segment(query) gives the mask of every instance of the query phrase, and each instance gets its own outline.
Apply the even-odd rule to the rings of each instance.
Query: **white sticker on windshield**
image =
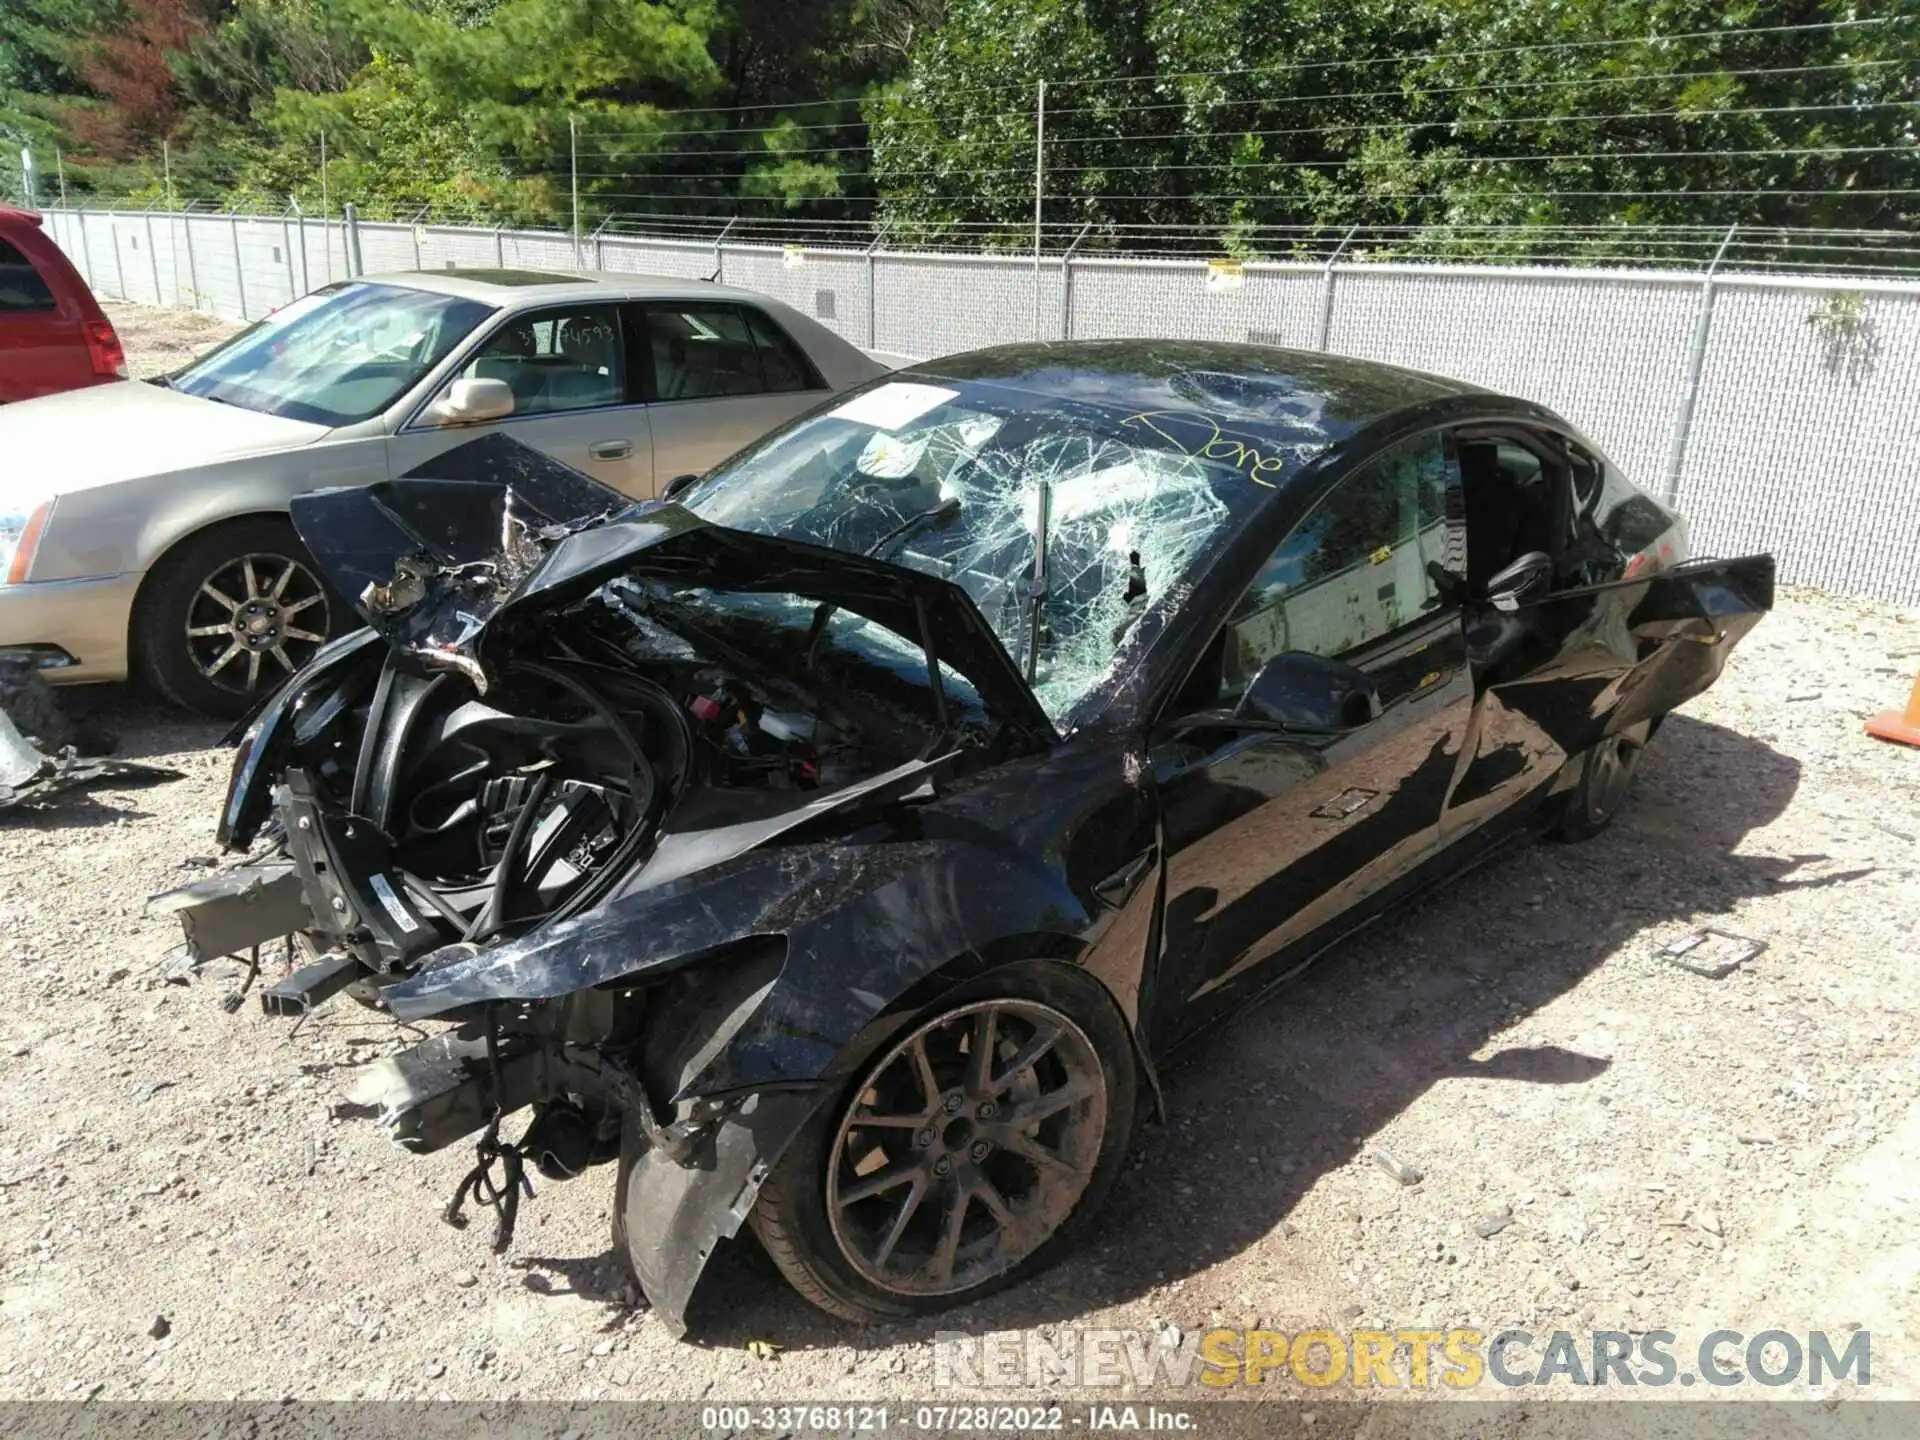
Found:
[[[868,425],[880,430],[893,431],[910,423],[957,396],[959,392],[946,388],[907,382],[890,382],[860,395],[829,412],[830,416]]]
[[[913,474],[919,465],[928,445],[925,434],[915,439],[903,441],[883,429],[870,437],[855,465],[861,474],[876,479],[903,479]]]

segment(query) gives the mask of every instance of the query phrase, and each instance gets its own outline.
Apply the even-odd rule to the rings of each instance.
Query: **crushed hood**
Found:
[[[308,493],[291,502],[292,521],[316,562],[389,644],[434,666],[462,672],[485,690],[496,636],[520,616],[570,605],[617,575],[743,592],[789,594],[842,607],[886,628],[917,647],[930,634],[939,659],[968,680],[999,719],[1035,733],[1052,734],[1051,722],[967,593],[951,582],[866,556],[713,525],[670,501],[633,504],[626,497],[506,436],[495,433],[441,454],[397,481]]]

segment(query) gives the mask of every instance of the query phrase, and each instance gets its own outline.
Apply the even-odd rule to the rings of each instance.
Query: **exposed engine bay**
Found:
[[[822,791],[835,791],[967,736],[944,733],[924,696],[861,694],[836,683],[832,700],[802,684],[711,664],[633,603],[637,592],[618,581],[552,618],[535,649],[546,659],[510,658],[493,673],[485,696],[456,671],[431,672],[377,648],[329,684],[299,697],[276,813],[308,895],[326,897],[311,933],[350,953],[376,978],[398,978],[430,952],[455,941],[474,944],[580,914],[653,853],[663,834],[703,831],[773,816]]]

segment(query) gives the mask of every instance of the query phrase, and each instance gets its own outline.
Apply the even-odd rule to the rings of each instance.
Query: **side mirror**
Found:
[[[1364,671],[1345,663],[1307,653],[1288,651],[1271,657],[1257,672],[1234,713],[1238,717],[1315,731],[1338,731],[1362,726],[1381,712],[1375,683]]]
[[[428,407],[422,419],[435,427],[449,427],[497,420],[511,415],[516,407],[513,392],[505,381],[495,378],[466,377],[454,380],[443,396]]]
[[[1552,559],[1542,551],[1525,553],[1487,581],[1486,596],[1496,609],[1508,613],[1545,595],[1551,583],[1553,567]]]
[[[689,473],[676,476],[668,482],[661,494],[662,500],[673,500],[701,478],[699,474]]]

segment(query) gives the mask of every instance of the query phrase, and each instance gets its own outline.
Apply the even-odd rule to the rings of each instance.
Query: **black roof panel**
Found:
[[[1205,411],[1224,424],[1258,427],[1277,424],[1290,429],[1306,422],[1332,443],[1390,413],[1449,396],[1486,393],[1474,385],[1373,362],[1315,352],[1212,341],[1127,339],[1119,340],[1018,344],[968,352],[910,365],[897,376],[1000,384],[1023,391],[1138,413]]]

